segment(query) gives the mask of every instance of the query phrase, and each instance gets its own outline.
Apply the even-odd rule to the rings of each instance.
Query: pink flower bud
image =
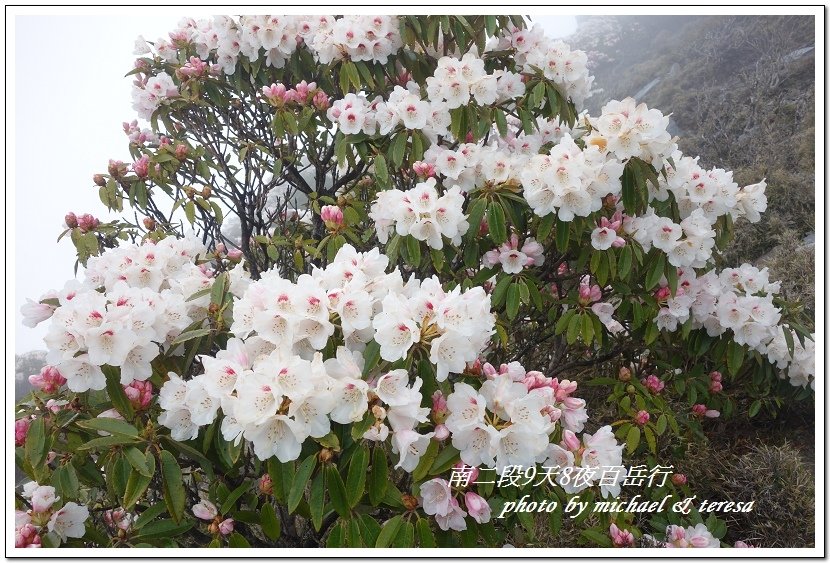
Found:
[[[467,511],[471,517],[479,523],[487,523],[490,519],[490,509],[489,505],[485,499],[473,492],[467,492],[464,496],[464,500]]]
[[[635,423],[641,426],[645,425],[649,421],[650,417],[649,413],[645,410],[641,410],[635,414],[633,419]]]
[[[752,545],[742,541],[739,540],[735,542],[733,547],[736,548],[754,548],[756,547]]]
[[[188,154],[189,150],[188,146],[184,144],[178,144],[175,148],[175,156],[179,161],[185,160]]]
[[[468,466],[462,462],[458,462],[452,467],[459,472],[469,473],[469,483],[474,483],[476,482],[480,472],[478,468],[474,467]]]
[[[41,546],[41,541],[39,536],[37,533],[37,529],[32,523],[27,523],[15,529],[15,548],[37,548]]]
[[[78,222],[75,213],[70,212],[65,215],[65,223],[68,228],[74,228],[78,226]]]
[[[218,512],[216,506],[209,501],[204,499],[192,507],[192,513],[198,518],[207,521],[211,521],[217,516]]]
[[[238,262],[242,257],[243,256],[243,252],[241,250],[237,249],[232,249],[228,251],[228,259],[229,259],[234,262]]]
[[[234,529],[234,521],[232,518],[228,518],[224,520],[219,524],[219,532],[222,536],[226,536],[232,533]]]
[[[447,403],[442,391],[436,390],[432,395],[432,409],[434,413],[442,413],[447,411]]]
[[[321,207],[321,219],[330,227],[342,225],[344,220],[343,211],[338,206],[329,205]]]
[[[438,441],[443,441],[447,439],[450,435],[449,430],[446,425],[442,424],[438,424],[435,428],[434,433],[434,438]]]
[[[662,391],[666,384],[654,375],[650,375],[642,380],[643,385],[653,393],[656,394]]]
[[[626,382],[630,380],[631,378],[631,371],[629,368],[622,366],[619,371],[618,376],[618,377],[621,381]]]
[[[721,382],[722,380],[722,374],[718,371],[714,371],[710,373],[710,379],[713,381]]]
[[[134,380],[128,385],[124,386],[124,391],[132,406],[137,410],[142,410],[147,408],[152,401],[153,397],[153,387],[150,381],[142,381]]]
[[[634,538],[632,533],[627,530],[620,530],[613,522],[610,527],[610,534],[614,547],[623,548],[634,546]]]
[[[39,374],[29,376],[28,380],[31,385],[46,393],[52,393],[58,390],[62,385],[66,383],[66,380],[55,366],[47,365],[42,368]]]
[[[577,451],[581,446],[581,442],[574,432],[568,430],[564,430],[562,444],[564,448],[570,451]]]
[[[674,473],[671,478],[673,484],[677,486],[681,486],[687,484],[687,478],[685,474],[679,473]]]
[[[258,487],[261,493],[265,495],[271,495],[273,492],[273,486],[271,478],[269,474],[265,473],[261,477],[258,482]]]
[[[709,390],[713,393],[718,393],[722,391],[723,389],[722,383],[719,381],[714,380],[710,382]]]
[[[150,160],[148,155],[143,155],[140,159],[134,162],[132,166],[133,170],[139,178],[146,178],[149,173],[149,164]]]
[[[15,421],[15,446],[24,446],[26,438],[30,424],[30,418],[23,418]]]
[[[330,98],[323,91],[319,91],[313,96],[312,102],[315,108],[320,111],[326,111],[330,106]]]
[[[78,219],[78,226],[82,232],[86,232],[90,231],[94,229],[99,225],[99,221],[90,214],[82,214]]]
[[[434,164],[430,164],[423,161],[415,161],[412,167],[414,172],[419,176],[426,178],[435,176],[436,171]]]

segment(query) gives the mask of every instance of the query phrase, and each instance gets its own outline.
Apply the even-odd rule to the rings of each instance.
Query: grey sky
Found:
[[[50,289],[60,289],[73,274],[75,259],[74,248],[68,238],[56,244],[65,213],[72,211],[78,214],[88,212],[103,220],[108,219],[91,178],[95,172],[105,172],[109,157],[129,161],[126,138],[120,125],[135,118],[130,99],[131,80],[123,77],[136,58],[132,53],[135,39],[139,34],[152,41],[173,29],[180,18],[166,15],[146,16],[15,16],[15,72],[14,76],[16,125],[13,142],[16,148],[14,168],[15,210],[15,353],[46,348],[42,341],[48,322],[33,329],[22,326],[20,308],[27,297],[35,300]],[[571,34],[576,28],[575,16],[542,16],[534,18],[553,37]]]

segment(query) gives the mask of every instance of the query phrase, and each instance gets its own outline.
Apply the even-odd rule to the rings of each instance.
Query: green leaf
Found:
[[[421,457],[415,469],[412,473],[413,480],[417,482],[423,479],[427,474],[437,456],[439,445],[437,440],[430,440],[427,449]]]
[[[492,294],[492,308],[499,308],[504,301],[508,290],[513,280],[513,275],[503,275],[497,282]]]
[[[27,461],[31,464],[33,468],[37,469],[45,459],[47,454],[44,418],[40,417],[32,421],[27,432],[26,439],[24,446],[24,454]]]
[[[756,399],[750,406],[748,410],[748,417],[751,418],[755,417],[759,412],[763,403],[760,399]]]
[[[517,283],[513,283],[508,288],[506,302],[506,311],[509,319],[514,319],[518,313],[520,302],[520,291]]]
[[[346,488],[349,506],[352,507],[356,506],[363,495],[366,487],[367,471],[370,455],[368,446],[362,444],[354,453],[349,463],[349,468],[346,481]]]
[[[403,521],[398,529],[395,539],[393,540],[392,547],[410,548],[415,546],[414,533],[414,525],[409,521]]]
[[[162,441],[169,446],[169,448],[176,450],[185,456],[195,461],[200,465],[208,479],[211,480],[214,478],[213,464],[200,452],[188,445],[174,440],[168,436],[162,436]]]
[[[157,503],[144,510],[135,520],[132,525],[133,530],[135,531],[139,530],[164,512],[167,506],[163,503]]]
[[[129,447],[124,449],[124,455],[132,467],[141,474],[147,477],[152,477],[153,475],[145,462],[145,454],[135,447]]]
[[[653,431],[647,426],[643,426],[643,432],[646,438],[647,443],[652,453],[657,454],[656,438]]]
[[[328,486],[329,497],[333,506],[339,515],[344,518],[348,517],[350,509],[346,496],[345,486],[336,465],[332,464],[326,467],[326,478]]]
[[[651,267],[646,277],[644,289],[648,292],[657,285],[664,274],[665,266],[665,254],[658,250],[657,252],[656,259],[652,262]]]
[[[567,332],[566,337],[568,344],[573,344],[576,340],[580,332],[582,325],[582,313],[577,313],[572,316],[568,324]]]
[[[251,487],[250,482],[244,482],[234,489],[224,500],[219,510],[220,514],[225,515],[231,510],[242,495],[249,491]]]
[[[132,425],[122,420],[104,417],[96,418],[76,422],[80,427],[97,431],[104,431],[114,435],[127,436],[135,438],[139,436],[139,430]]]
[[[396,538],[402,523],[402,515],[398,515],[393,517],[382,525],[380,533],[378,536],[375,546],[381,548],[386,547],[390,547]]]
[[[228,539],[228,543],[229,547],[234,548],[250,548],[251,546],[244,536],[243,536],[237,532],[235,532],[230,535]]]
[[[406,146],[408,134],[405,130],[397,134],[390,147],[392,164],[395,170],[399,169],[401,167]]]
[[[261,519],[260,524],[266,536],[272,540],[276,540],[280,537],[281,531],[281,527],[274,508],[270,502],[266,502],[261,509]]]
[[[415,268],[416,268],[420,265],[421,257],[420,241],[413,236],[411,235],[405,237],[405,243],[408,259],[408,263]]]
[[[668,420],[666,414],[661,414],[656,423],[656,430],[658,435],[663,435],[667,427]]]
[[[181,521],[184,515],[186,499],[186,495],[181,468],[173,455],[167,450],[161,450],[159,454],[159,459],[161,467],[164,502],[169,513],[178,524]]]
[[[325,505],[326,479],[326,472],[321,469],[313,479],[309,498],[309,510],[311,517],[312,524],[315,530],[319,531],[321,529],[324,509]]]
[[[553,213],[549,213],[549,214],[541,218],[537,228],[537,239],[540,243],[544,241],[550,234],[556,221],[556,217]]]
[[[428,548],[432,548],[436,547],[436,543],[434,534],[431,529],[428,520],[424,518],[419,518],[417,521],[415,526],[418,540],[419,547]]]
[[[385,496],[388,484],[388,468],[386,454],[383,448],[379,445],[375,445],[372,454],[372,467],[369,476],[369,496],[371,504],[376,506],[382,501]]]
[[[445,472],[456,463],[460,460],[460,451],[450,445],[447,445],[439,454],[436,458],[429,472],[430,475],[434,475]]]
[[[186,342],[193,339],[205,336],[212,332],[212,328],[202,328],[185,332],[176,337],[170,345],[174,347],[180,344]]]
[[[635,425],[632,425],[627,434],[626,439],[626,445],[627,453],[631,454],[635,451],[640,442],[641,432],[639,427]]]
[[[594,529],[586,529],[581,532],[582,536],[594,544],[603,547],[612,547],[612,541],[610,537],[606,534]]]
[[[185,215],[188,221],[192,226],[195,221],[195,205],[193,200],[189,200],[184,204],[184,209]]]
[[[665,274],[668,284],[672,296],[676,295],[677,291],[678,283],[678,279],[677,268],[671,264],[667,264]]]
[[[628,244],[623,247],[620,254],[620,258],[618,262],[618,273],[620,279],[625,279],[631,270],[633,256],[633,252],[630,245]]]
[[[118,412],[127,419],[130,420],[134,417],[134,410],[128,398],[127,398],[120,380],[120,369],[110,366],[101,366],[106,379],[106,389],[112,403]]]
[[[745,349],[743,345],[738,344],[734,341],[730,341],[727,347],[727,364],[730,375],[736,375],[740,368],[743,362],[745,353]]]
[[[125,444],[134,444],[138,443],[139,439],[133,436],[125,436],[122,434],[118,434],[113,436],[105,436],[102,438],[95,438],[78,446],[78,451],[94,450],[98,448],[107,449],[111,448],[113,446],[122,446]]]
[[[501,203],[495,202],[490,202],[487,208],[487,218],[490,237],[497,244],[501,244],[507,240],[507,234],[504,211]]]
[[[125,510],[130,510],[146,491],[152,479],[143,475],[137,471],[132,470],[128,478],[122,504]]]
[[[294,512],[303,496],[307,484],[316,466],[317,460],[316,452],[308,456],[300,465],[296,473],[292,486],[287,492],[287,506],[290,514]]]
[[[389,173],[385,157],[381,154],[378,154],[374,160],[374,171],[377,181],[380,186],[385,187],[389,185]]]

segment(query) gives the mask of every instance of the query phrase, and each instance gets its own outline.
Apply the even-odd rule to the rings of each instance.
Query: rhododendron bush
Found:
[[[814,382],[814,343],[797,304],[783,302],[764,268],[719,268],[720,254],[734,229],[757,220],[766,207],[765,182],[739,187],[728,170],[706,168],[678,150],[664,114],[630,98],[609,103],[594,117],[580,110],[593,85],[584,53],[550,38],[518,16],[245,16],[182,20],[167,38],[137,41],[132,102],[139,119],[124,124],[132,162],[113,161],[93,179],[103,204],[122,218],[104,223],[89,213],[67,215],[64,233],[78,249],[78,277],[23,307],[27,324],[47,323],[48,366],[30,380],[38,389],[16,406],[17,465],[31,480],[17,496],[16,546],[390,546],[403,547],[500,546],[533,538],[540,526],[559,534],[567,500],[684,499],[695,494],[679,471],[663,482],[628,483],[634,465],[669,467],[714,418],[734,419],[776,407],[769,391],[809,402]],[[715,515],[667,511],[660,514],[613,512],[579,516],[581,545],[720,547],[726,523]],[[556,506],[540,514],[504,509],[521,498]],[[616,414],[608,420],[591,416],[605,401]],[[749,408],[736,406],[735,390],[753,397]]]

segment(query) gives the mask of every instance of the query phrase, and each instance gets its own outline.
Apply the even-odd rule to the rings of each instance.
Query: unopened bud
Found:
[[[319,454],[319,459],[321,463],[329,463],[333,458],[333,451],[327,448],[323,448]]]
[[[377,420],[381,421],[385,420],[387,414],[385,409],[379,405],[374,405],[372,408],[372,414]]]
[[[99,186],[102,187],[106,185],[106,181],[105,177],[101,174],[94,174],[93,179],[94,183]]]
[[[74,212],[69,212],[65,217],[65,223],[68,228],[74,228],[78,226],[77,217]]]
[[[273,492],[273,486],[272,481],[270,475],[266,473],[262,475],[258,482],[258,487],[261,493],[265,495],[271,495]]]
[[[618,376],[619,380],[625,382],[629,381],[631,378],[631,372],[629,368],[623,366],[623,367],[620,368]]]
[[[143,223],[145,227],[148,231],[151,231],[155,230],[156,226],[156,221],[151,217],[146,217],[143,219]]]
[[[673,484],[677,486],[681,486],[686,484],[687,482],[687,478],[685,474],[677,473],[676,473],[672,475],[671,479]]]
[[[212,189],[208,186],[204,186],[202,190],[201,194],[204,199],[207,199],[211,197],[212,193]]]
[[[418,508],[419,503],[416,497],[408,494],[403,494],[401,499],[404,506],[408,511],[413,511]]]
[[[175,147],[175,156],[179,161],[185,160],[188,154],[188,149],[187,145],[180,144]]]

